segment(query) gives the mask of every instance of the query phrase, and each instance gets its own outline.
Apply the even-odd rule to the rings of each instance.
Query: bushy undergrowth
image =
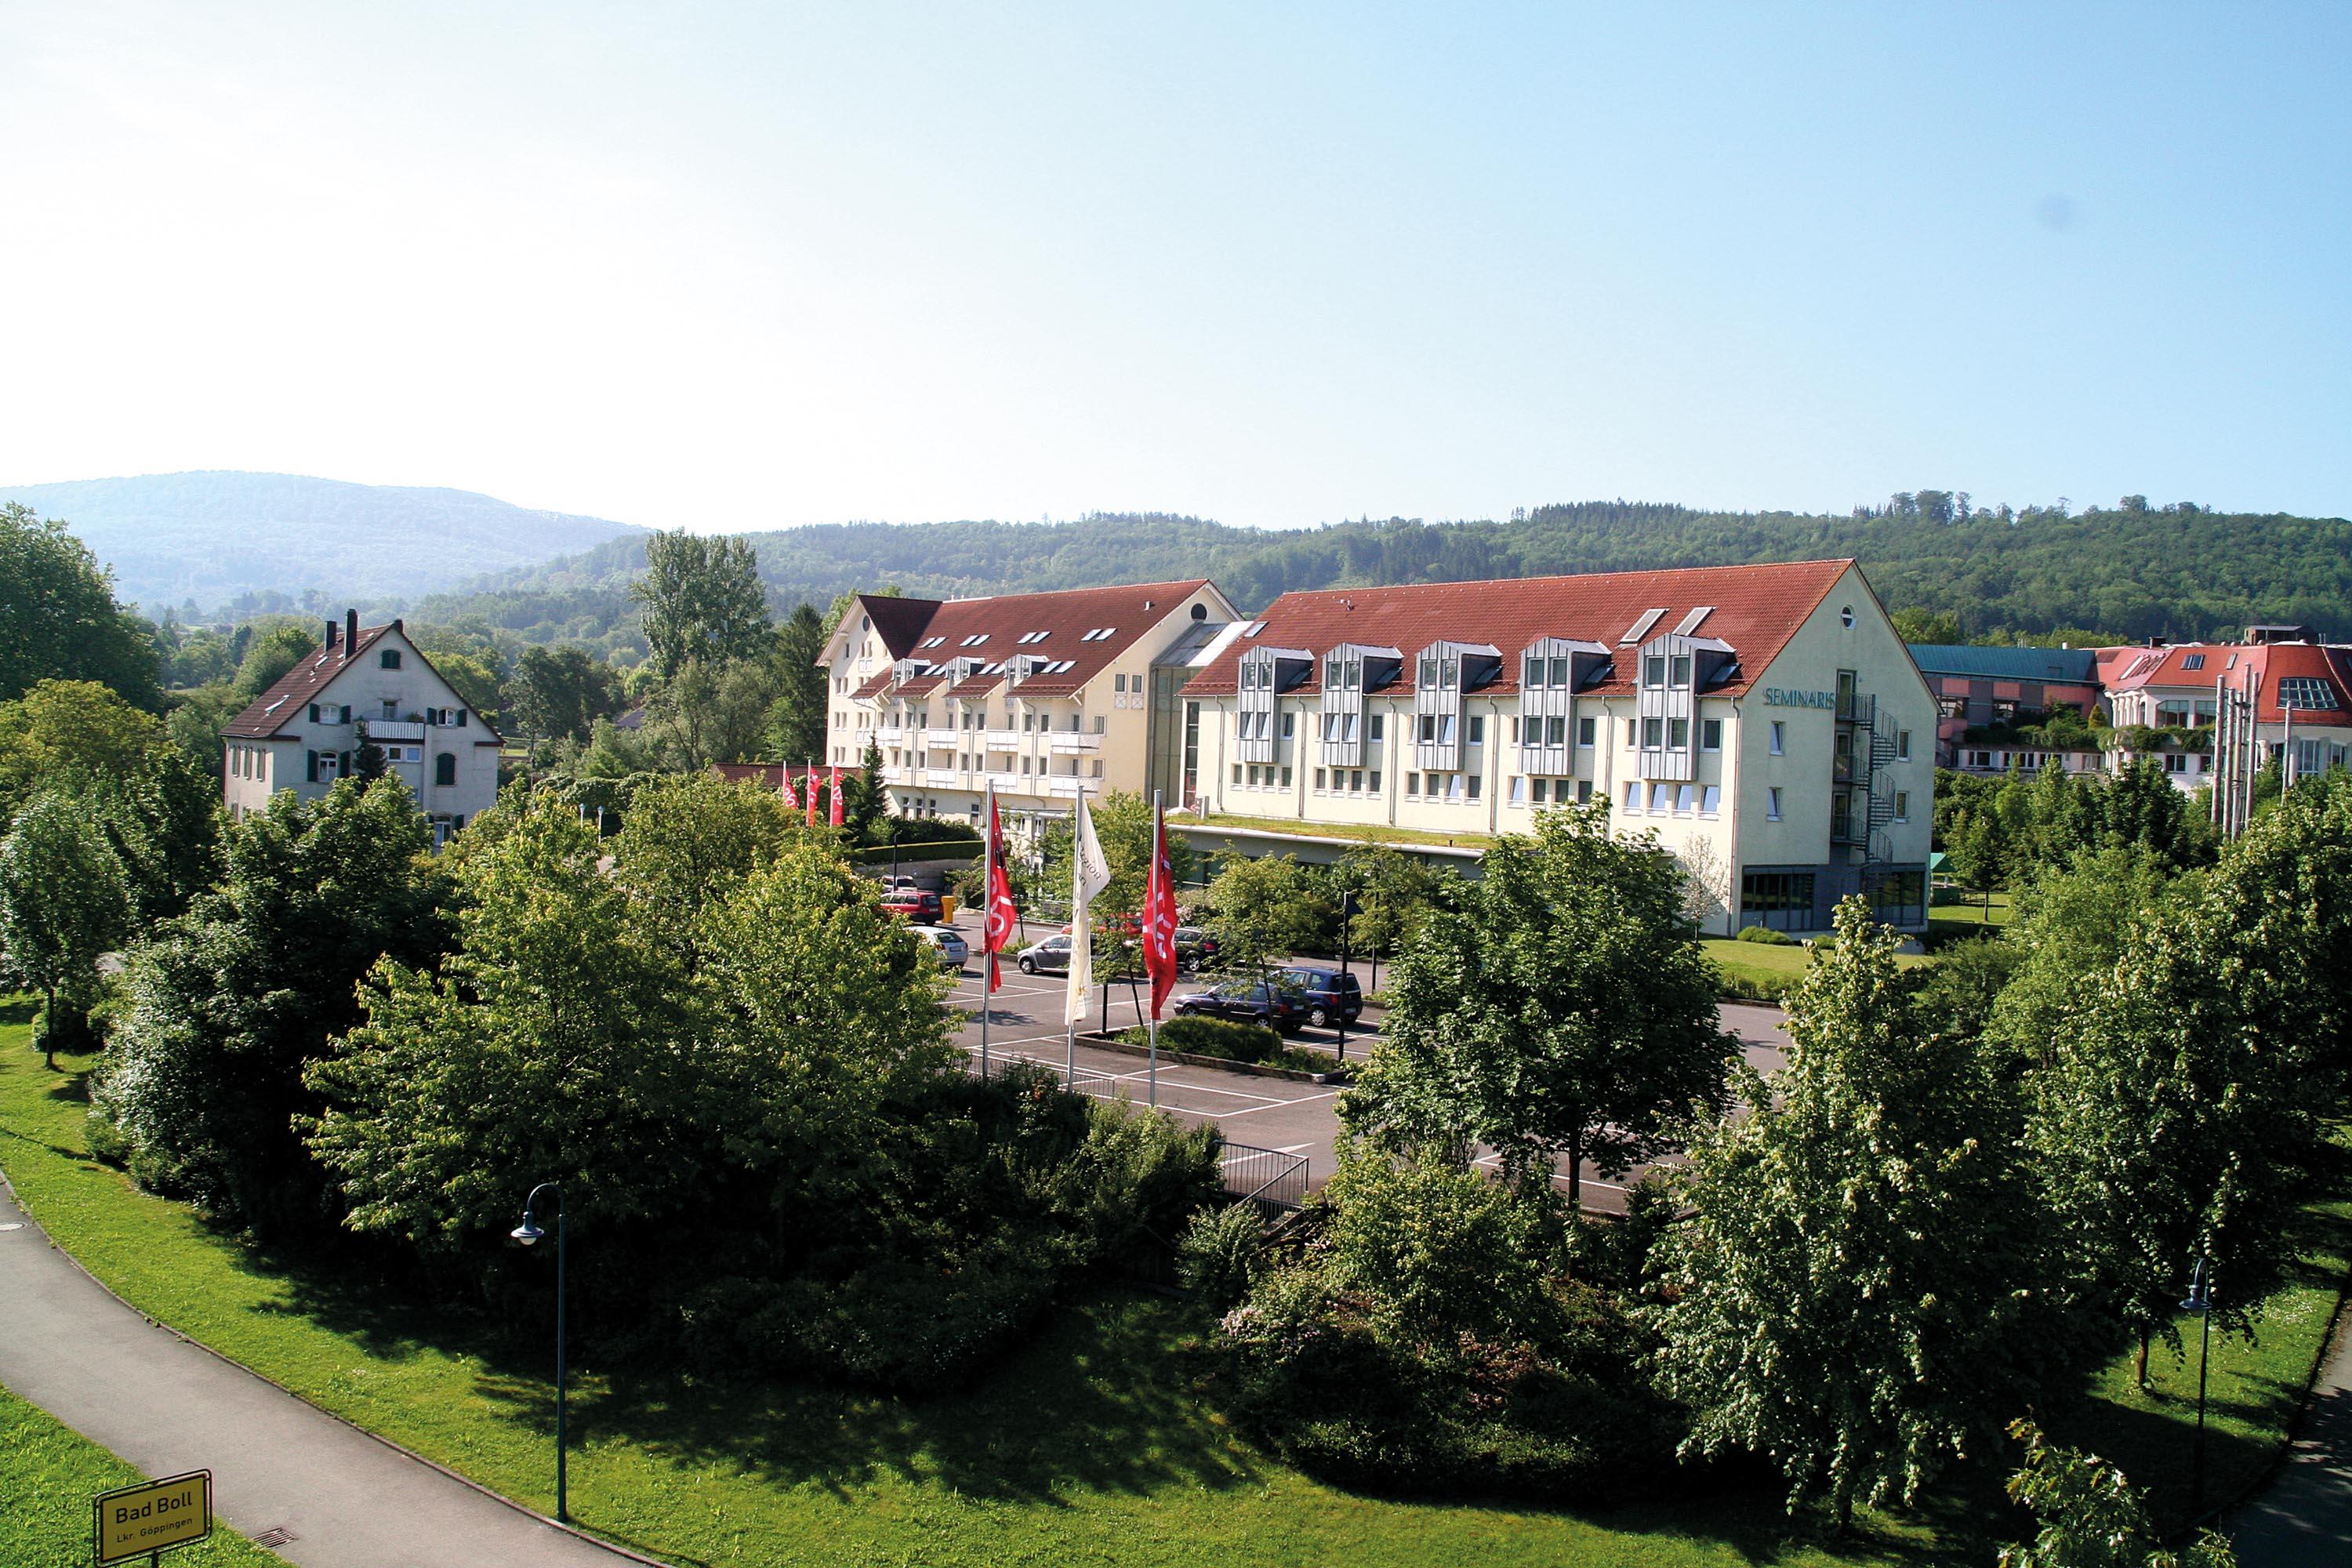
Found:
[[[1397,1164],[1384,1155],[1347,1151],[1337,1176],[1301,1226],[1307,1237],[1277,1258],[1259,1260],[1246,1296],[1222,1318],[1213,1340],[1219,1396],[1247,1428],[1294,1464],[1338,1485],[1400,1494],[1511,1496],[1560,1501],[1628,1498],[1671,1484],[1682,1422],[1678,1409],[1654,1393],[1641,1367],[1654,1344],[1612,1290],[1568,1278],[1571,1221],[1546,1196],[1516,1194],[1475,1173],[1433,1161]],[[1206,1237],[1192,1250],[1205,1260],[1216,1252]]]
[[[1735,940],[1764,945],[1782,946],[1794,944],[1794,939],[1783,931],[1761,925],[1743,926],[1736,934]]]
[[[1066,1279],[1114,1268],[1138,1244],[1161,1245],[1220,1190],[1217,1134],[1128,1106],[1066,1093],[1047,1070],[1023,1063],[988,1080],[938,1079],[894,1116],[896,1156],[873,1199],[846,1211],[800,1214],[788,1233],[735,1236],[726,1267],[684,1294],[675,1312],[676,1344],[683,1354],[706,1368],[778,1370],[910,1391],[948,1387],[979,1369],[988,1355],[1034,1322]],[[667,1316],[659,1303],[647,1303],[649,1323]]]
[[[1192,1015],[1171,1017],[1159,1026],[1159,1044],[1162,1049],[1221,1059],[1313,1072],[1330,1070],[1335,1063],[1318,1053],[1289,1046],[1276,1030],[1234,1020]],[[1148,1043],[1148,1032],[1139,1026],[1124,1031],[1118,1038],[1138,1047]]]

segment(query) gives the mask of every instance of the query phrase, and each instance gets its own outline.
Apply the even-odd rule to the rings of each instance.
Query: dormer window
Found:
[[[1438,661],[1434,657],[1424,655],[1419,661],[1419,686],[1427,689],[1434,689],[1438,683]]]
[[[1677,689],[1687,689],[1691,683],[1692,659],[1688,655],[1678,655],[1672,658],[1670,663],[1670,685]]]
[[[1644,658],[1643,686],[1653,688],[1664,688],[1666,684],[1666,658],[1662,655],[1653,655]]]

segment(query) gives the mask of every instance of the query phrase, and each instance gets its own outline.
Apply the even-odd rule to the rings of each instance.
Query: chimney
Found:
[[[330,618],[325,624],[323,648],[328,651],[335,650],[338,643],[339,626],[333,619]]]
[[[346,612],[342,657],[346,662],[352,658],[356,640],[358,628],[356,608],[348,608]]]

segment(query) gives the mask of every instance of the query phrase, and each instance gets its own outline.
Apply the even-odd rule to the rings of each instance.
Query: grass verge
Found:
[[[91,1499],[100,1492],[149,1479],[131,1465],[0,1387],[0,1559],[14,1568],[85,1568],[91,1560],[93,1524]],[[202,1543],[173,1551],[168,1557],[174,1568],[281,1568],[283,1560],[216,1521],[212,1536]]]
[[[1378,824],[1337,824],[1307,822],[1294,818],[1267,818],[1225,814],[1171,817],[1171,826],[1203,829],[1227,828],[1354,844],[1370,841],[1387,844],[1427,846],[1484,850],[1494,842],[1492,836],[1474,831],[1449,833],[1405,828]]]

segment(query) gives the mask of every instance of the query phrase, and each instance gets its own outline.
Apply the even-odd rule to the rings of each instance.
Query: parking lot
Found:
[[[1307,1156],[1309,1185],[1318,1186],[1332,1174],[1337,1087],[1163,1062],[1157,1072],[1157,1105],[1189,1120],[1216,1123],[1229,1142]],[[1147,1103],[1152,1099],[1151,1075],[1146,1060],[1078,1043],[1073,1075],[1063,1016],[1066,984],[1060,975],[1024,975],[1009,962],[1011,953],[1060,928],[1038,923],[1006,953],[1003,984],[989,1005],[989,1051],[992,1062],[1013,1058],[1043,1064],[1086,1094]],[[1720,1009],[1724,1026],[1740,1034],[1748,1061],[1762,1072],[1780,1067],[1787,1038],[1778,1009],[1727,1003]],[[950,1003],[965,1016],[958,1039],[979,1071],[982,978],[978,921],[960,918],[957,924],[973,952]],[[1623,1192],[1635,1175],[1607,1179],[1588,1164],[1583,1174],[1584,1206],[1598,1213],[1622,1209]],[[1148,990],[1118,984],[1111,988],[1108,1027],[1115,1033],[1141,1022],[1137,998],[1148,1005]],[[1380,1012],[1368,1005],[1361,1021],[1348,1031],[1348,1060],[1354,1063],[1377,1036]],[[1335,1049],[1338,1037],[1332,1029],[1307,1027],[1292,1042],[1310,1048]],[[1103,991],[1099,984],[1092,994],[1085,1029],[1102,1026]],[[1213,977],[1179,980],[1175,997],[1213,983]],[[1368,994],[1372,987],[1369,963],[1349,966]]]

